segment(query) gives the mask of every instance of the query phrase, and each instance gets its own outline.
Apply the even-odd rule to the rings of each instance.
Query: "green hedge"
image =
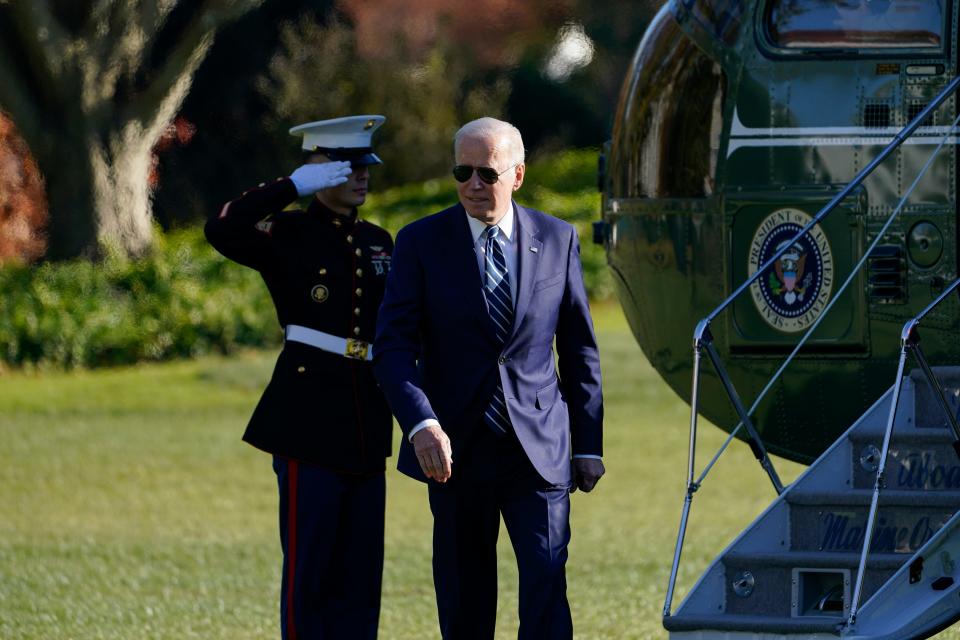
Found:
[[[281,336],[272,303],[258,273],[225,260],[207,244],[199,227],[159,235],[156,250],[148,257],[134,261],[113,257],[97,263],[81,260],[32,266],[6,266],[0,270],[0,288],[5,299],[0,312],[0,362],[23,368],[55,368],[96,367],[231,351],[239,346],[267,346],[279,344]],[[588,289],[594,298],[608,297],[611,289],[602,248],[592,245],[590,223],[598,216],[599,198],[595,186],[596,153],[588,150],[563,153],[531,166],[517,199],[523,204],[552,213],[576,224],[581,233],[583,264]],[[363,214],[394,232],[405,223],[457,202],[452,178],[395,188],[372,197]]]
[[[224,260],[206,242],[200,229],[191,229],[161,236],[157,249],[150,257],[135,261],[111,259],[96,263],[83,260],[45,264],[36,267],[10,266],[0,269],[0,285],[5,301],[0,313],[0,360],[13,366],[49,368],[95,367],[200,355],[213,351],[227,352],[239,345],[259,346],[278,343],[281,337],[270,298],[257,273]]]

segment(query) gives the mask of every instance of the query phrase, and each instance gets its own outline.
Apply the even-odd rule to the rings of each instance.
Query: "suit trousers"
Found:
[[[454,460],[452,478],[445,484],[428,482],[429,500],[434,519],[433,566],[441,633],[444,640],[489,640],[494,637],[497,601],[497,568],[496,547],[502,514],[517,560],[519,573],[519,640],[566,640],[572,638],[572,622],[566,595],[565,565],[570,537],[569,518],[569,487],[550,485],[536,472],[513,433],[498,437],[482,422],[474,429],[469,447],[460,449],[459,458]]]
[[[273,465],[277,476],[280,500],[280,532],[283,561],[280,610],[281,616],[281,635],[284,640],[373,640],[377,637],[383,564],[385,477],[383,472],[365,475],[342,474],[294,460],[275,456]]]

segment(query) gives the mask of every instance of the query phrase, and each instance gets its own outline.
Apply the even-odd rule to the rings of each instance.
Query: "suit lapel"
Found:
[[[464,301],[465,307],[471,317],[475,318],[490,338],[495,338],[483,290],[483,279],[479,271],[473,237],[462,205],[458,204],[450,209],[449,224],[449,237],[439,239],[440,245],[446,248],[449,259],[446,263],[452,266],[449,279],[453,286],[459,288]]]
[[[511,336],[515,335],[523,319],[532,297],[537,271],[541,257],[542,243],[537,237],[539,230],[526,209],[514,203],[517,232],[517,261],[519,272],[519,277],[517,299],[513,329]]]

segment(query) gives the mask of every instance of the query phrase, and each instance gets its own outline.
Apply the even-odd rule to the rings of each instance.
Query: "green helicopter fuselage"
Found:
[[[753,414],[758,433],[771,452],[801,462],[811,462],[894,382],[902,327],[957,277],[957,162],[956,97],[950,97],[825,219],[797,243],[789,240],[867,165],[957,75],[957,9],[949,0],[846,0],[672,0],[660,10],[640,44],[622,90],[611,141],[605,153],[601,234],[619,298],[635,337],[652,364],[678,394],[690,401],[694,327],[780,248],[783,255],[709,326],[715,345],[743,402],[749,407],[809,327],[818,326]],[[923,348],[932,365],[960,362],[960,305],[952,298],[923,321]],[[699,412],[727,432],[739,422],[713,368],[703,365]],[[886,231],[881,229],[909,192],[900,211]]]

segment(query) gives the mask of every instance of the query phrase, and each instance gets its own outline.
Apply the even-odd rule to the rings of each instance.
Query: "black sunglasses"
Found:
[[[516,164],[498,173],[496,170],[490,167],[474,167],[470,165],[456,165],[453,169],[453,176],[457,181],[462,183],[468,181],[472,176],[475,170],[481,180],[485,183],[491,185],[498,182],[499,176],[514,168]]]

